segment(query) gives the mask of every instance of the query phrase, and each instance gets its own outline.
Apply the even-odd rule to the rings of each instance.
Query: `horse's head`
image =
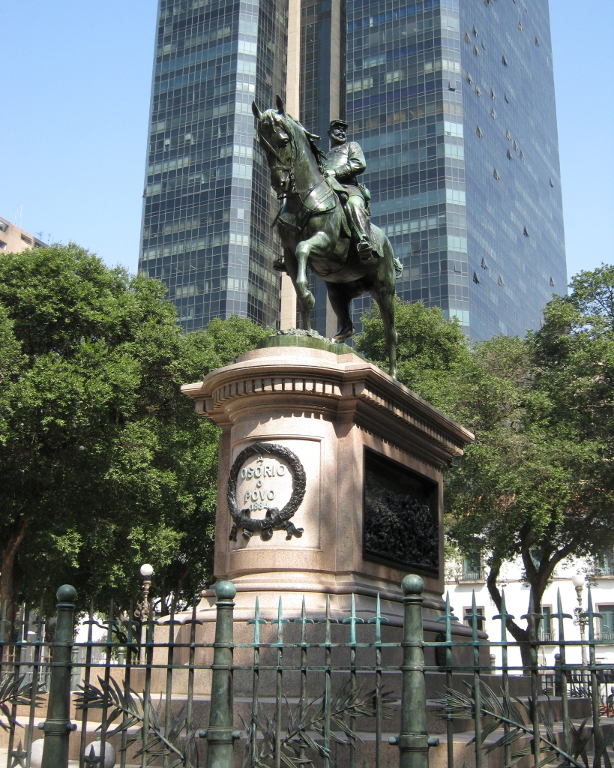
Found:
[[[255,103],[252,104],[252,110],[258,122],[258,134],[261,146],[267,157],[271,174],[271,184],[279,198],[285,197],[293,188],[293,164],[295,157],[295,144],[292,131],[292,118],[286,115],[282,100],[277,96],[277,109],[269,109],[261,113]]]

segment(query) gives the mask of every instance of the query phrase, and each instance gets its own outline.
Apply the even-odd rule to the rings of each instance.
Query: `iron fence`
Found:
[[[520,645],[509,639],[505,598],[499,616],[501,636],[488,638],[478,629],[481,618],[474,601],[468,628],[455,618],[448,602],[440,620],[442,632],[423,635],[422,582],[416,575],[404,579],[404,627],[389,626],[378,599],[370,616],[354,597],[346,616],[335,619],[329,599],[322,615],[308,616],[305,610],[288,620],[281,600],[275,617],[264,619],[257,601],[251,619],[237,622],[233,615],[235,587],[228,581],[217,584],[216,620],[210,621],[195,608],[189,613],[136,620],[132,611],[123,616],[112,604],[103,620],[91,610],[85,620],[87,638],[74,642],[73,588],[61,587],[53,639],[49,639],[48,624],[34,612],[22,611],[16,627],[0,629],[0,764],[8,768],[40,766],[39,739],[44,736],[43,768],[101,765],[182,768],[282,768],[362,768],[398,765],[407,768],[474,765],[478,768],[557,766],[611,767],[614,732],[614,664],[596,663],[602,643],[594,629],[599,619],[589,593],[585,666],[567,658],[581,650],[581,642],[565,640],[565,626],[573,618],[563,612],[560,597],[557,612],[550,617],[556,628],[557,641],[535,637],[524,644],[524,660],[513,660]]]

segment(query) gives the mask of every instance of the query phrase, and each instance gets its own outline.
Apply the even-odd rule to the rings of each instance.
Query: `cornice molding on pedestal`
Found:
[[[413,454],[417,453],[438,465],[463,454],[464,447],[474,440],[473,434],[446,416],[410,390],[373,365],[352,354],[337,355],[303,348],[286,348],[256,350],[245,355],[236,363],[210,373],[203,381],[182,386],[182,391],[194,400],[196,412],[207,416],[223,428],[228,428],[247,407],[252,413],[262,406],[270,409],[273,396],[278,408],[311,410],[343,423],[354,423],[383,438],[394,441],[399,447]]]

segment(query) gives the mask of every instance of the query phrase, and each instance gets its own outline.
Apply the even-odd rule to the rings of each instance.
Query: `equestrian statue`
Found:
[[[332,147],[326,156],[314,142],[320,138],[309,132],[286,112],[281,97],[276,98],[277,109],[269,109],[261,113],[254,101],[251,108],[258,122],[258,137],[270,167],[271,184],[282,204],[274,222],[283,246],[283,261],[276,261],[273,266],[288,273],[294,285],[303,328],[311,330],[310,313],[316,303],[307,282],[307,266],[326,282],[328,297],[340,325],[333,342],[342,343],[356,332],[349,313],[351,300],[368,291],[378,304],[383,322],[391,376],[396,377],[397,334],[394,323],[395,282],[402,273],[402,266],[395,257],[389,240],[381,229],[369,222],[369,192],[356,179],[367,168],[362,150],[356,142],[346,142],[347,123],[338,119],[331,122],[328,133]]]

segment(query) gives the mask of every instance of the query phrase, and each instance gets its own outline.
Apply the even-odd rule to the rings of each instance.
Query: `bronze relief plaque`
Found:
[[[432,573],[439,574],[438,486],[435,482],[380,454],[365,448],[364,457],[363,522],[363,555],[366,559],[408,568],[415,568]]]

